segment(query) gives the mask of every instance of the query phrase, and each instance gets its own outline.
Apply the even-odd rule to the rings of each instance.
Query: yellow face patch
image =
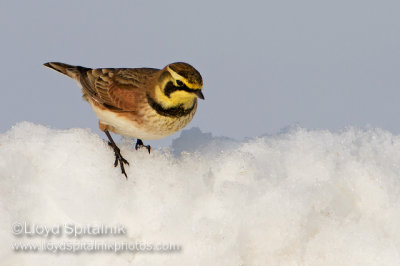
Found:
[[[174,107],[181,106],[186,109],[188,109],[192,107],[194,103],[194,100],[198,97],[194,94],[189,92],[183,91],[175,91],[170,94],[169,97],[165,95],[161,88],[157,85],[155,92],[156,99],[158,103],[162,105],[165,108],[169,108]]]

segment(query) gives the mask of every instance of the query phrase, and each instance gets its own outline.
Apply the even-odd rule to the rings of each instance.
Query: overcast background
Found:
[[[72,80],[41,65],[48,61],[58,61],[90,67],[163,67],[170,62],[185,61],[196,67],[203,76],[205,101],[201,101],[196,115],[189,127],[198,126],[204,131],[239,139],[278,132],[285,127],[297,124],[303,127],[337,130],[350,125],[381,127],[395,133],[400,133],[400,89],[400,34],[399,1],[350,1],[346,0],[324,1],[130,1],[12,1],[0,0],[1,49],[0,68],[1,95],[0,116],[0,132],[4,132],[17,122],[25,120],[61,129],[75,127],[90,128],[99,133],[97,119],[87,103],[82,100],[80,90]],[[171,137],[160,144],[170,142]]]

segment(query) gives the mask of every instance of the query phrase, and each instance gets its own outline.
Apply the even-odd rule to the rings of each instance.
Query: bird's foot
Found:
[[[144,145],[142,140],[141,139],[137,139],[136,145],[135,146],[135,150],[139,150],[137,149],[144,147],[148,150],[148,152],[150,155],[151,147],[150,145]]]
[[[126,179],[128,178],[126,173],[125,171],[124,164],[125,164],[129,165],[129,162],[121,155],[120,150],[117,146],[110,142],[108,142],[108,145],[112,147],[114,151],[115,157],[114,167],[117,167],[119,162],[121,170],[121,173],[125,175]]]

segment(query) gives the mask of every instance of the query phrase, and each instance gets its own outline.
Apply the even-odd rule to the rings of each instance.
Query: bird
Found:
[[[130,164],[121,154],[120,150],[111,136],[110,131],[119,135],[137,138],[135,149],[145,147],[150,154],[151,145],[144,145],[142,140],[153,140],[163,138],[181,130],[191,121],[197,110],[197,98],[205,100],[202,92],[203,82],[201,74],[190,64],[182,62],[171,63],[161,69],[144,67],[140,68],[90,68],[57,62],[48,62],[43,65],[57,71],[75,80],[81,88],[83,99],[88,102],[99,120],[99,128],[105,133],[114,152],[115,157],[114,168],[119,165],[123,175],[128,178],[124,165]]]

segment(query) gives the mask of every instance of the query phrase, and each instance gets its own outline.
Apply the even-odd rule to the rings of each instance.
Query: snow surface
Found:
[[[150,156],[145,150],[134,151],[134,141],[125,139],[120,144],[122,154],[132,163],[127,169],[129,179],[125,180],[119,169],[113,167],[114,155],[102,137],[83,129],[57,130],[23,121],[0,136],[0,217],[1,229],[0,260],[3,265],[270,265],[400,265],[400,137],[380,129],[365,129],[349,128],[337,133],[321,130],[310,131],[300,128],[295,128],[274,136],[264,136],[240,142],[203,133],[197,129],[185,130],[170,148],[158,149],[154,146]],[[182,245],[182,251],[173,253],[82,253],[78,254],[16,253],[10,247],[13,242],[44,240],[40,237],[16,238],[11,232],[11,225],[17,221],[49,225],[69,223],[79,224],[94,223],[126,225],[129,233],[121,239],[154,243],[174,243]]]

